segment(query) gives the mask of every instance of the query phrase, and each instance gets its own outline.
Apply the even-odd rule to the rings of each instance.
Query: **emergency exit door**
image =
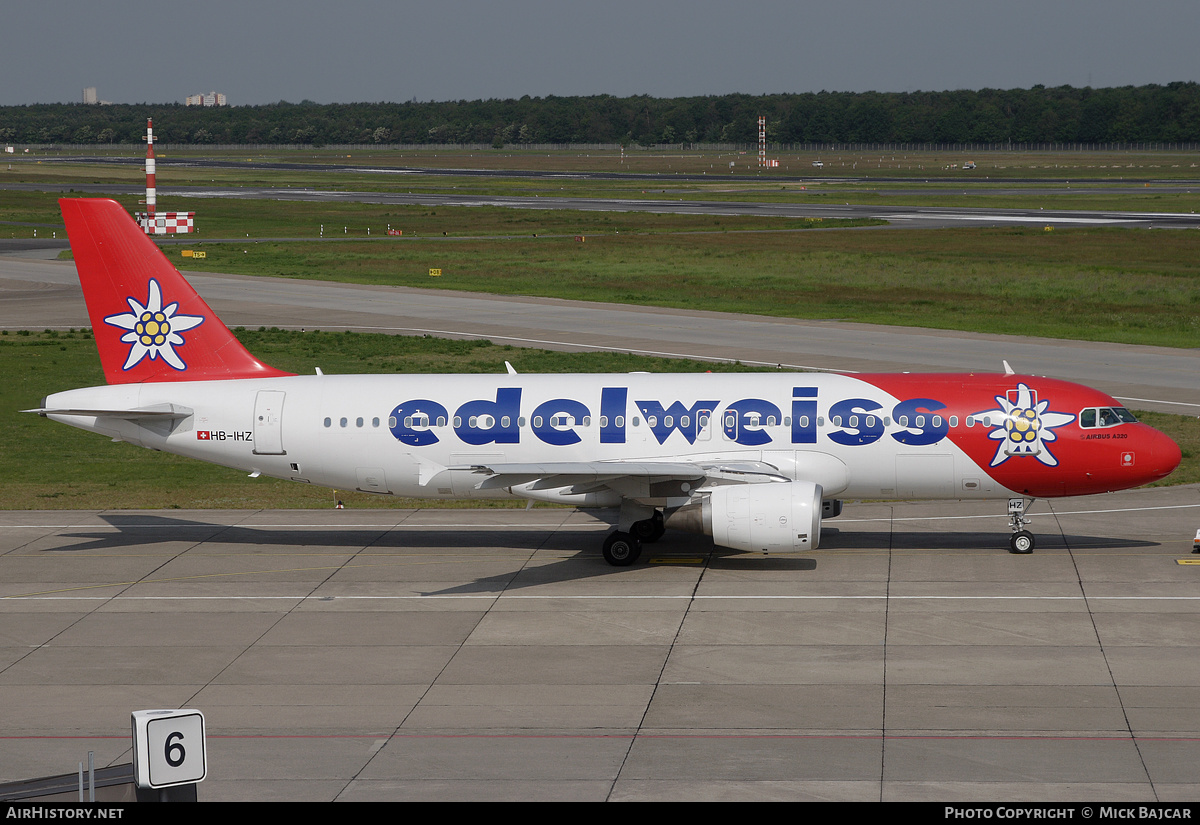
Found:
[[[286,392],[274,390],[258,391],[256,396],[253,427],[254,437],[254,455],[286,455],[282,442],[282,411]]]

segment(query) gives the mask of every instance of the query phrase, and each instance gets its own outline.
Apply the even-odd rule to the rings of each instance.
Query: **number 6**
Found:
[[[183,733],[178,731],[170,734],[165,741],[164,755],[167,762],[171,767],[178,767],[183,764],[186,754],[184,747],[176,739],[183,740]]]

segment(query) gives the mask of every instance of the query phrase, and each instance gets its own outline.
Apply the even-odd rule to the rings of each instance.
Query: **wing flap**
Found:
[[[481,490],[521,488],[530,492],[569,488],[575,493],[611,490],[627,498],[639,498],[688,495],[693,491],[710,483],[739,484],[790,480],[771,465],[763,462],[712,462],[615,461],[601,462],[494,463],[452,466],[446,469],[452,472],[474,473],[482,477],[475,488]]]

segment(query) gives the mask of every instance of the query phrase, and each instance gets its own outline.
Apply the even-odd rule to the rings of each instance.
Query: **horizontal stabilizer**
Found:
[[[128,420],[148,419],[157,420],[170,420],[186,418],[193,415],[194,411],[190,408],[172,404],[159,404],[143,408],[129,409],[64,409],[42,408],[27,410],[22,412],[36,413],[44,417],[49,416],[80,416],[104,418],[104,417]]]

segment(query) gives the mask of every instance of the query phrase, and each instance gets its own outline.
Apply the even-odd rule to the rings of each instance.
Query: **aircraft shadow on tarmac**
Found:
[[[172,542],[211,542],[222,545],[267,546],[332,547],[349,550],[389,548],[406,549],[447,548],[462,547],[467,541],[480,546],[531,550],[544,544],[546,535],[554,528],[541,527],[494,529],[485,528],[471,529],[468,525],[452,530],[437,527],[396,529],[394,525],[339,527],[335,525],[315,528],[229,525],[155,515],[124,515],[113,514],[99,516],[116,531],[103,530],[60,533],[61,538],[87,540],[74,544],[48,549],[47,552],[70,552],[133,547]]]
[[[842,532],[823,527],[821,550],[880,550],[887,549],[895,551],[924,550],[934,552],[958,551],[969,552],[1008,552],[1007,533],[1000,531],[908,531],[900,532],[882,531]],[[1037,534],[1037,552],[1057,552],[1067,549],[1074,550],[1156,548],[1162,545],[1158,542],[1127,538],[1063,534],[1049,531]]]
[[[647,566],[691,564],[717,570],[754,572],[815,570],[821,557],[844,551],[954,552],[1007,555],[1007,541],[1001,532],[905,531],[848,531],[828,526],[823,527],[821,548],[816,558],[806,554],[770,556],[726,550],[714,546],[708,537],[670,532],[659,542],[644,547],[641,562],[634,568],[615,568],[604,562],[598,549],[600,531],[537,527],[496,530],[482,527],[395,529],[394,525],[315,528],[225,525],[168,516],[111,514],[100,516],[113,529],[59,533],[59,538],[81,540],[42,552],[85,552],[180,542],[244,546],[249,554],[256,547],[330,547],[370,553],[388,549],[422,551],[470,547],[517,550],[532,553],[540,549],[571,553],[570,557],[544,564],[523,565],[520,569],[429,593],[433,595],[490,592],[613,575]],[[1039,551],[1153,548],[1160,546],[1156,541],[1048,533],[1039,535]]]

